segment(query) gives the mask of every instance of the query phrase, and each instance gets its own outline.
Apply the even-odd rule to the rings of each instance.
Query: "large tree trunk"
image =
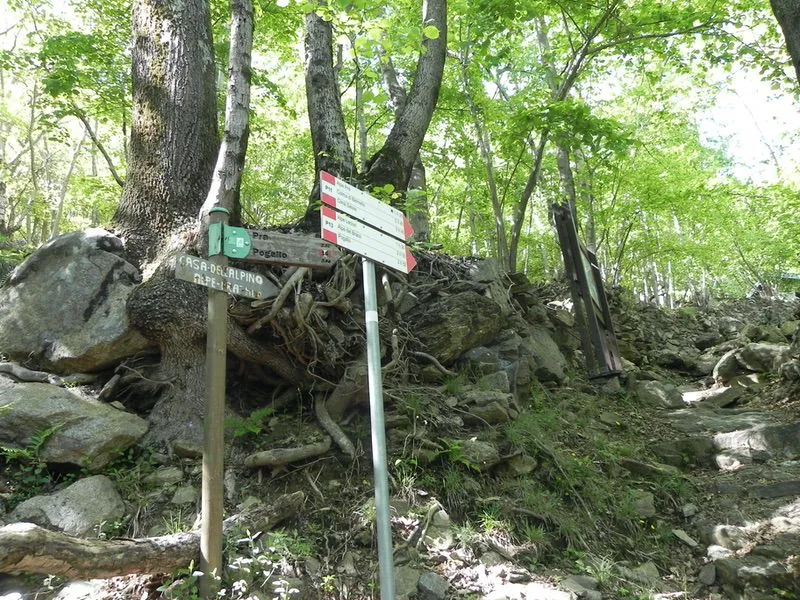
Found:
[[[177,228],[194,220],[209,188],[218,146],[216,113],[214,56],[208,0],[136,0],[133,11],[134,46],[132,53],[133,113],[127,177],[120,205],[113,219],[118,232],[125,241],[129,260],[139,265],[152,260],[163,243]]]
[[[154,378],[168,386],[151,411],[150,444],[199,453],[202,441],[205,390],[204,367],[207,314],[206,288],[173,278],[173,250],[193,251],[203,246],[196,219],[217,203],[235,214],[247,140],[252,17],[246,15],[247,26],[234,27],[231,35],[230,76],[226,109],[226,133],[212,183],[216,147],[214,69],[208,7],[202,0],[190,0],[185,4],[169,1],[167,7],[153,7],[148,0],[139,2],[134,18],[139,34],[134,59],[134,115],[130,169],[116,221],[124,233],[133,260],[150,261],[144,282],[131,294],[127,306],[130,323],[161,347],[161,361]],[[279,375],[295,382],[303,379],[283,351],[249,338],[238,325],[229,321],[229,350],[239,358],[268,366]],[[233,2],[232,9],[242,11],[244,5]],[[156,253],[160,244],[165,251]]]
[[[312,10],[306,18],[305,55],[305,79],[308,111],[315,165],[315,177],[305,218],[306,222],[315,228],[319,228],[317,202],[319,198],[319,186],[318,173],[323,170],[346,179],[350,179],[357,175],[354,159],[343,117],[338,83],[333,61],[332,44],[333,40],[331,23]]]
[[[791,57],[792,61],[798,80],[800,80],[800,4],[794,0],[771,0],[770,4],[783,33],[786,43],[787,49]]]

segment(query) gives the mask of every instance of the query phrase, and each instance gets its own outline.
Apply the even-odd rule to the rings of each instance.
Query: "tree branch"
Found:
[[[110,156],[102,143],[98,138],[84,112],[79,108],[73,104],[72,106],[74,115],[82,122],[90,138],[103,157],[113,178],[120,187],[124,187],[125,181],[121,178],[116,169]]]

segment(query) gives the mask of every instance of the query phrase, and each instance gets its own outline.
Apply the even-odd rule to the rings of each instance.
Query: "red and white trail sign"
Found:
[[[403,242],[346,215],[335,211],[326,205],[321,208],[322,227],[320,236],[325,240],[348,249],[380,264],[396,269],[408,274],[417,264],[411,252]]]
[[[325,204],[366,222],[372,226],[392,236],[402,240],[407,240],[413,235],[414,231],[409,221],[401,211],[380,201],[369,194],[324,171],[320,171],[320,182],[321,200]]]

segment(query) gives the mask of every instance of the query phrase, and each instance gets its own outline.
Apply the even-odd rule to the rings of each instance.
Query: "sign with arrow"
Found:
[[[416,261],[408,248],[403,242],[342,213],[338,213],[328,206],[323,206],[321,210],[322,218],[322,224],[321,235],[323,239],[348,249],[367,258],[383,265],[403,272],[408,274],[416,265]]]
[[[318,238],[304,235],[279,233],[272,231],[249,229],[251,244],[249,254],[243,259],[249,262],[253,262],[280,265],[292,265],[320,269],[330,268],[341,257],[341,251],[334,245]]]
[[[322,170],[320,174],[321,190],[321,199],[323,203],[349,215],[355,217],[388,234],[401,240],[407,240],[413,235],[414,231],[407,217],[399,210],[383,202],[363,191]]]

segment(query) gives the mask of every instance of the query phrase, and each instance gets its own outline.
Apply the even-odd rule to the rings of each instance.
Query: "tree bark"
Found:
[[[438,97],[442,79],[447,47],[447,0],[427,0],[423,26],[435,25],[440,35],[435,39],[425,39],[412,86],[403,113],[396,119],[384,146],[370,159],[367,178],[372,185],[378,186],[392,183],[397,191],[405,191],[408,187],[412,168],[431,120]]]
[[[798,80],[800,80],[800,4],[793,0],[770,0],[771,7],[783,33],[787,48],[791,58]]]
[[[168,573],[200,559],[200,535],[197,531],[150,538],[102,540],[76,538],[60,532],[51,531],[29,523],[17,523],[0,528],[0,573],[17,574],[49,574],[71,579],[105,578],[136,573]],[[248,528],[252,532],[268,530],[299,512],[305,500],[303,492],[282,495],[270,506],[226,519],[222,528],[227,532],[236,527]]]
[[[426,171],[419,151],[412,166],[408,189],[421,192],[420,197],[415,199],[412,210],[408,210],[407,204],[404,208],[414,231],[414,239],[417,241],[428,242],[430,237],[429,205],[428,201]],[[390,57],[386,57],[381,63],[382,73],[395,109],[395,115],[397,119],[405,108],[407,101],[407,95],[404,86],[400,84],[396,71]]]
[[[127,177],[121,201],[113,220],[117,231],[125,242],[129,260],[138,265],[152,261],[165,240],[179,227],[194,221],[209,188],[218,146],[216,111],[214,57],[208,0],[137,0],[133,10],[134,45],[132,52],[133,113]]]
[[[338,83],[333,62],[332,41],[332,24],[313,11],[306,16],[305,57],[305,79],[308,111],[315,165],[315,173],[324,170],[345,178],[351,178],[357,173],[342,112]],[[319,183],[315,175],[312,196],[317,201]]]

